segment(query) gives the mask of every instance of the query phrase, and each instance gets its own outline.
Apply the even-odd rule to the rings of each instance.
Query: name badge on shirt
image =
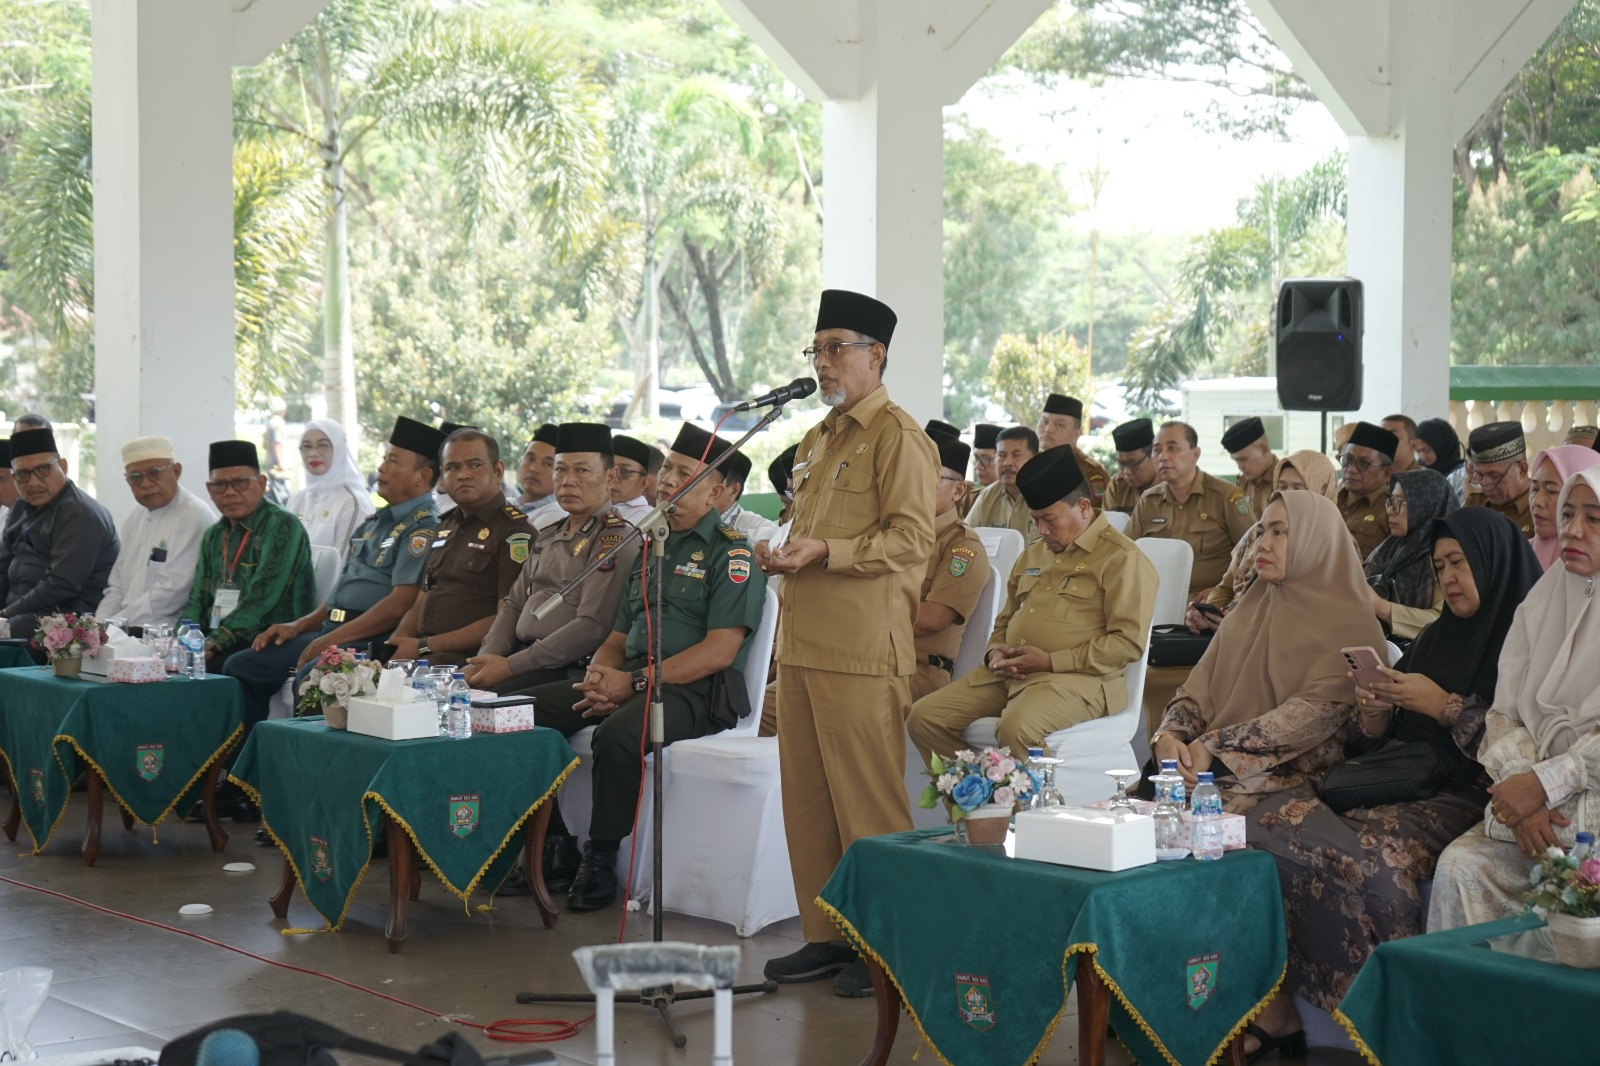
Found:
[[[168,550],[164,547],[157,547],[151,550],[148,562],[153,563],[162,563],[168,560]]]
[[[1167,520],[1165,517],[1152,517],[1150,520],[1153,525],[1158,525],[1165,524]]]
[[[241,594],[239,589],[231,588],[220,588],[215,592],[211,615],[210,628],[214,629],[237,608]]]
[[[1041,572],[1041,568],[1035,567],[1033,568],[1026,568],[1024,571],[1024,576],[1039,576]]]

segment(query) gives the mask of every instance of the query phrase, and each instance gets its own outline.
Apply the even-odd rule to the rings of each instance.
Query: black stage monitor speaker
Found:
[[[1351,411],[1362,405],[1362,282],[1352,278],[1314,278],[1310,279],[1286,279],[1281,283],[1275,310],[1275,330],[1277,345],[1277,388],[1280,405],[1284,410]]]

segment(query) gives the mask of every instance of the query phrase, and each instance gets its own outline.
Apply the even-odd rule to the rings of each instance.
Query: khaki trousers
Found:
[[[917,664],[916,671],[911,678],[911,700],[917,701],[947,686],[951,680],[951,676],[946,670],[923,661]]]
[[[1046,735],[1108,713],[1101,679],[1085,675],[1065,674],[1038,675],[1023,682],[1001,682],[981,665],[959,680],[916,702],[906,726],[910,738],[927,765],[931,751],[945,758],[968,746],[961,731],[977,719],[998,716],[998,744],[1010,747],[1012,754],[1025,756],[1029,747],[1042,747]]]
[[[788,849],[804,937],[809,944],[840,940],[840,932],[814,902],[850,844],[859,838],[911,830],[912,824],[904,779],[904,723],[909,697],[909,678],[848,674],[783,664],[778,675],[778,733],[783,805]]]

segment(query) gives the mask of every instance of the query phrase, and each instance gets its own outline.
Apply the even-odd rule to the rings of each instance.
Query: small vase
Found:
[[[58,677],[80,677],[82,662],[81,657],[72,657],[70,658],[56,658],[51,660],[54,675]]]
[[[343,702],[336,700],[325,705],[323,711],[326,726],[331,729],[342,730],[347,729],[348,717],[348,706]]]
[[[1557,962],[1570,967],[1588,969],[1600,969],[1600,917],[1578,917],[1562,913],[1553,913],[1546,917]]]
[[[1009,826],[1009,820],[1013,812],[1011,808],[987,804],[965,814],[963,821],[965,825],[965,843],[975,846],[998,846],[1004,843]]]

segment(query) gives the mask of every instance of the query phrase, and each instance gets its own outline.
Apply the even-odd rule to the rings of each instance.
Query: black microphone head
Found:
[[[809,396],[817,390],[817,383],[815,379],[807,377],[803,377],[793,380],[787,388],[792,394],[795,399],[802,399]]]

